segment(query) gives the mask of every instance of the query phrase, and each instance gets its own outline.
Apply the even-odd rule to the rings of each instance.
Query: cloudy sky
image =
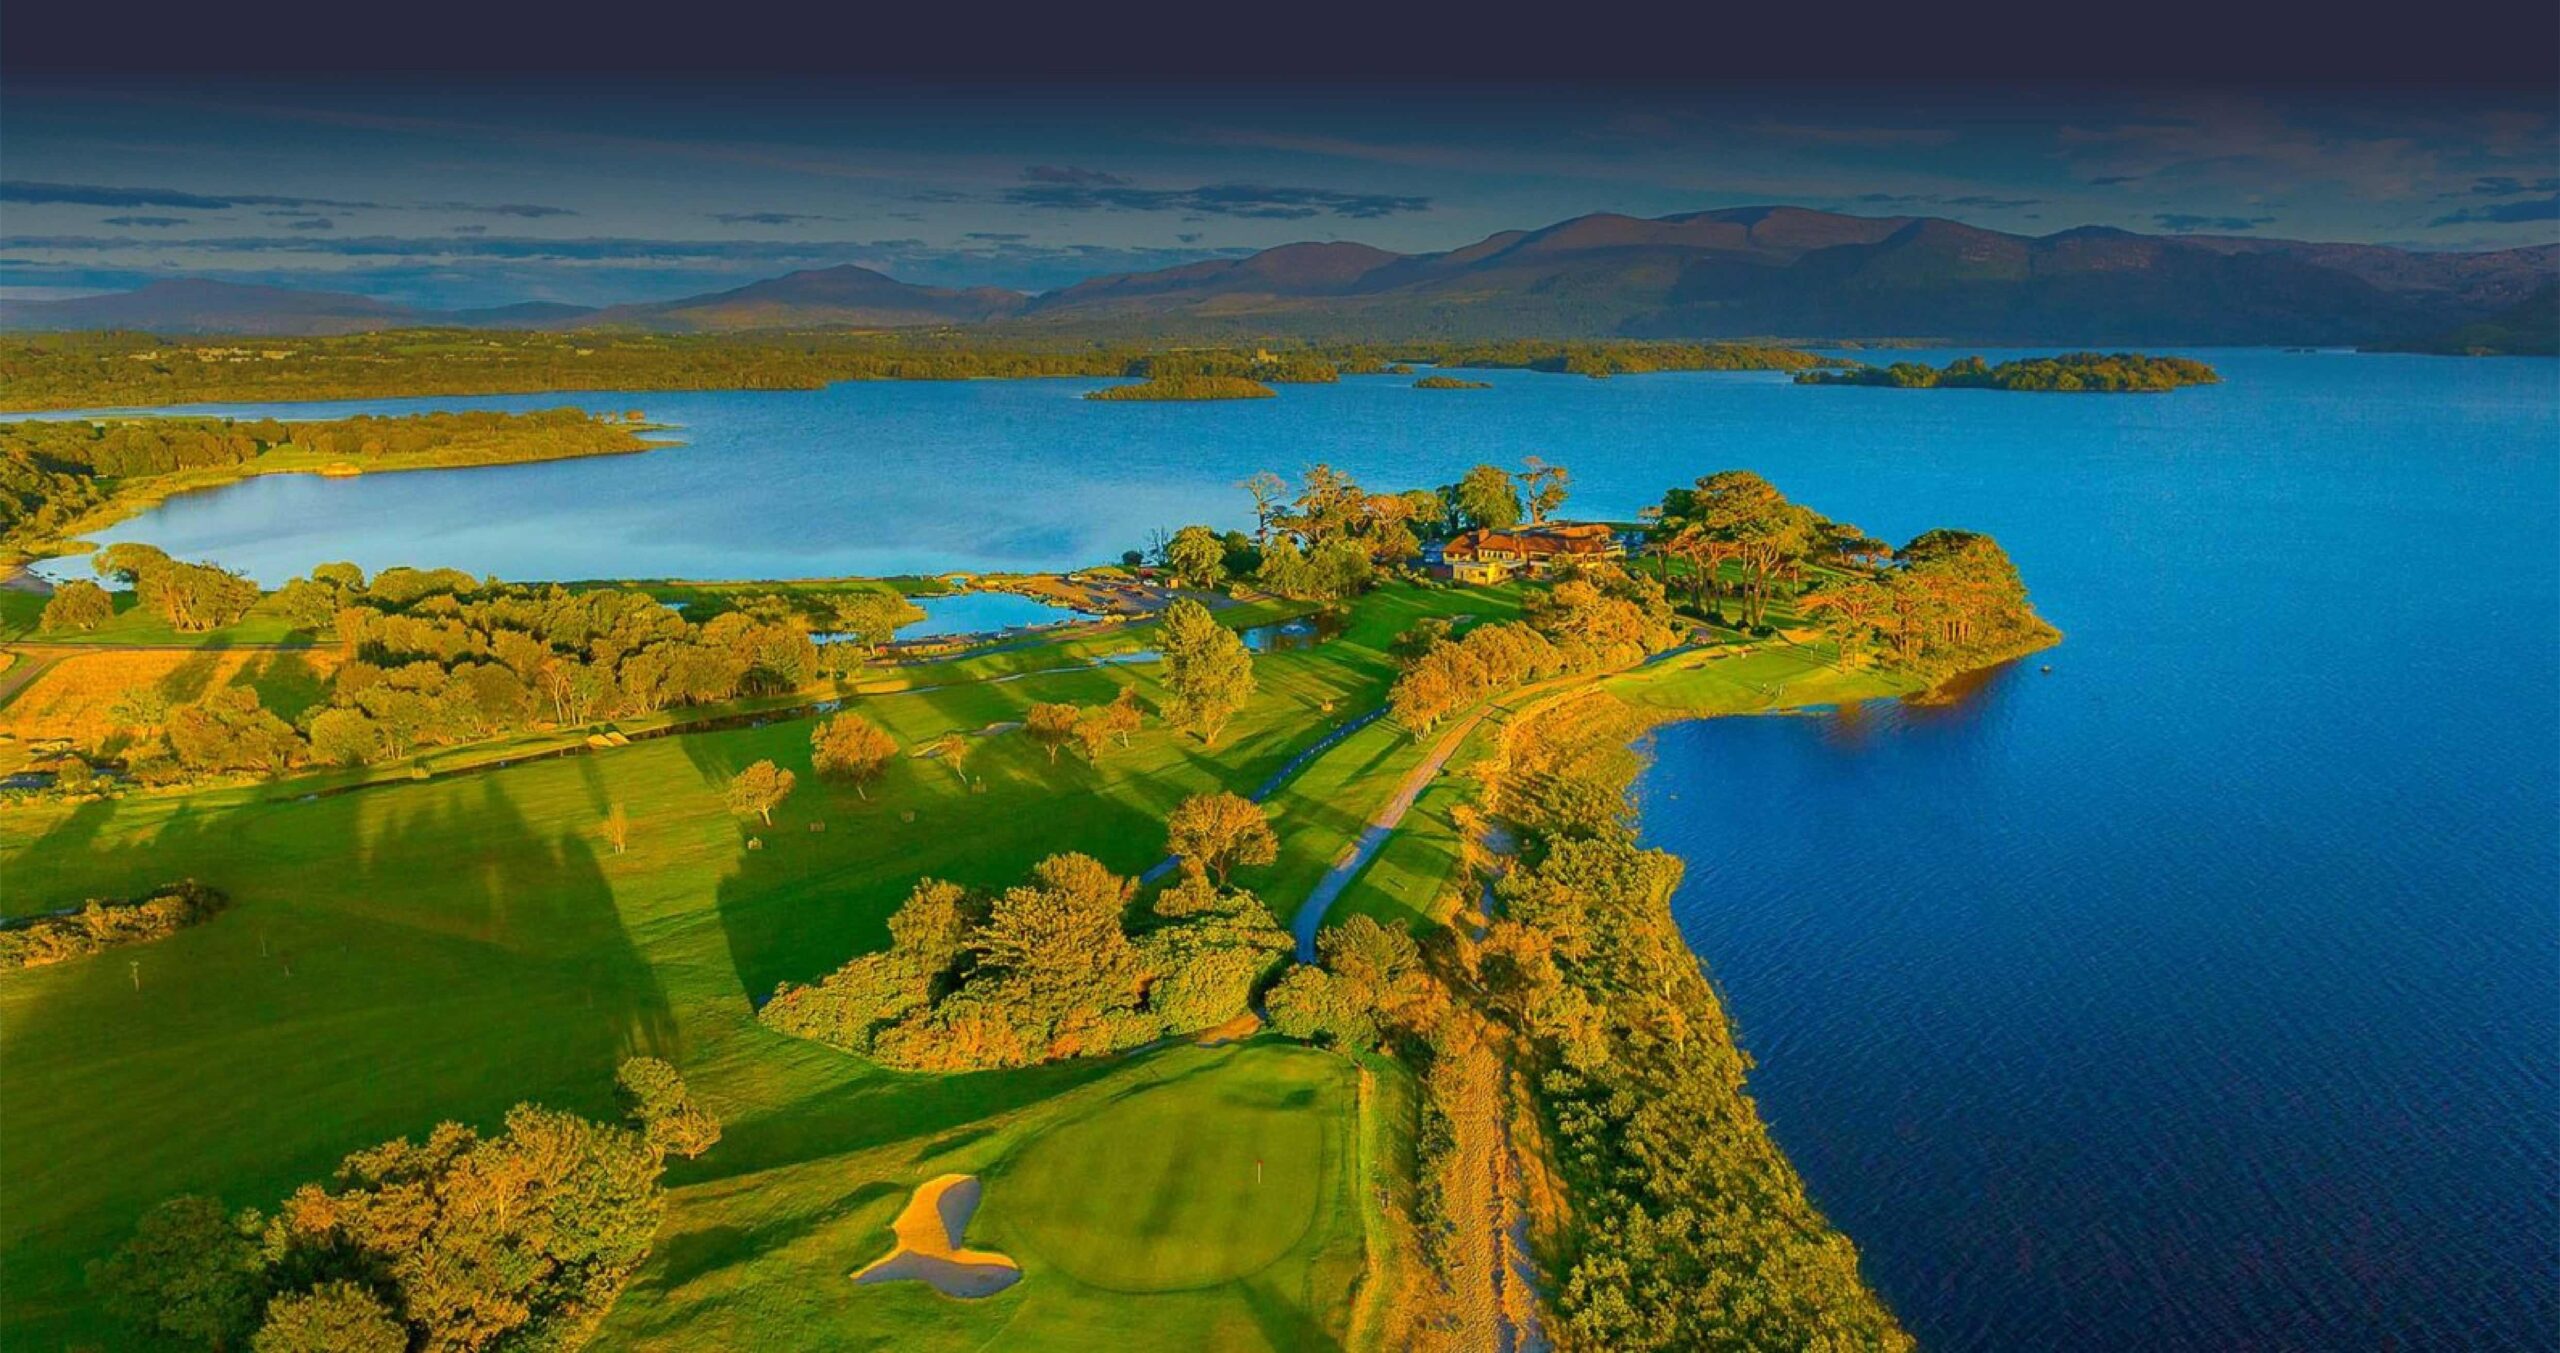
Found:
[[[2560,146],[2550,88],[2511,84],[2341,89],[1985,80],[1930,84],[1783,82],[1221,85],[776,77],[423,76],[183,78],[41,72],[0,85],[0,286],[21,297],[117,289],[176,274],[334,288],[433,306],[669,298],[807,267],[853,261],[917,282],[1040,290],[1104,272],[1149,268],[1306,239],[1354,239],[1397,250],[1437,250],[1595,210],[1651,215],[1776,201],[1876,215],[1931,214],[2033,235],[2085,224],[2481,250],[2560,237]]]

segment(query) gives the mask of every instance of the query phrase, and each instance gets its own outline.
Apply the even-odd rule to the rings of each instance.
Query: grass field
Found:
[[[15,810],[0,818],[1,907],[20,914],[193,876],[230,893],[236,905],[218,920],[145,948],[0,977],[0,1193],[0,1346],[45,1350],[110,1339],[78,1277],[154,1201],[190,1189],[266,1206],[352,1149],[452,1118],[488,1126],[519,1099],[608,1114],[612,1065],[633,1049],[669,1056],[730,1131],[711,1155],[677,1168],[668,1231],[606,1333],[610,1347],[756,1347],[783,1329],[805,1347],[960,1347],[1105,1348],[1141,1328],[1170,1347],[1263,1348],[1342,1328],[1362,1243],[1339,1140],[1324,1141],[1311,1211],[1271,1175],[1292,1148],[1269,1106],[1294,1102],[1348,1132],[1349,1063],[1262,1043],[946,1078],[899,1075],[757,1025],[751,1001],[885,942],[885,919],[919,874],[997,885],[1053,850],[1080,849],[1133,873],[1161,854],[1163,814],[1190,792],[1252,788],[1333,723],[1376,704],[1393,669],[1383,645],[1424,615],[1516,607],[1504,595],[1393,586],[1362,600],[1342,638],[1256,662],[1262,691],[1215,750],[1153,725],[1097,768],[1006,735],[985,739],[969,762],[974,792],[936,762],[900,760],[867,802],[809,777],[807,719],[677,737],[493,770],[309,798],[308,781]],[[844,1276],[885,1249],[888,1220],[917,1181],[948,1169],[982,1173],[989,1191],[972,1236],[1025,1262],[1026,1281],[985,1303],[957,1304],[910,1283],[855,1290]],[[1145,1193],[1171,1166],[1084,1158],[1128,1134],[1074,1128],[1076,1116],[1108,1109],[1261,1143],[1268,1187],[1242,1226],[1231,1203]],[[1153,666],[1139,663],[860,697],[854,704],[909,744],[1014,718],[1034,699],[1106,700],[1124,682],[1153,697]],[[1411,754],[1382,724],[1318,762],[1281,802],[1283,859],[1247,878],[1285,912],[1373,808],[1350,787],[1361,758]],[[1231,1233],[1180,1290],[1108,1297],[1044,1258],[1063,1235],[1118,1229],[1143,1267],[1187,1261],[1198,1237]],[[751,830],[724,810],[725,775],[762,756],[802,772],[802,786],[769,827]],[[1131,1213],[1097,1207],[1054,1182],[1126,1167]],[[618,802],[633,822],[628,854],[607,850],[597,825]],[[1304,1219],[1291,1247],[1267,1258],[1272,1211]]]
[[[0,708],[0,731],[20,739],[69,738],[85,748],[106,740],[121,724],[112,712],[130,691],[148,689],[173,707],[193,702],[217,686],[246,685],[256,688],[265,706],[287,721],[324,697],[327,679],[338,662],[334,651],[128,649],[72,652],[54,661]]]

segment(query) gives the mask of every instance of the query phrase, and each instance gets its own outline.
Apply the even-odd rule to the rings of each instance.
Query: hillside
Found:
[[[2410,342],[2390,345],[2388,350],[2469,356],[2560,356],[2560,283],[2548,283],[2514,306],[2482,320]]]
[[[951,289],[905,284],[878,272],[851,264],[800,271],[730,290],[655,304],[616,306],[573,320],[570,327],[633,327],[659,330],[700,331],[816,326],[883,327],[976,323],[1009,315],[1021,309],[1026,299],[1018,293],[992,288]]]
[[[2423,254],[2374,246],[2150,236],[2093,227],[2028,238],[1933,218],[1863,217],[1771,206],[1650,219],[1596,214],[1434,255],[1333,254],[1329,270],[1266,266],[1269,256],[1094,281],[1038,298],[1026,321],[1061,326],[1131,320],[1234,331],[1493,337],[1523,333],[1671,338],[1790,337],[1931,337],[1979,343],[2195,343],[2368,342],[2449,327],[2513,304],[2560,265],[2560,249],[2544,247],[2479,254]]]

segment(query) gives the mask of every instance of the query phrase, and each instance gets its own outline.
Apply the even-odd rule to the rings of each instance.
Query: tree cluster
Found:
[[[1561,673],[1626,666],[1679,641],[1661,583],[1607,563],[1568,570],[1551,588],[1530,595],[1522,621],[1477,625],[1453,640],[1442,627],[1415,635],[1402,656],[1406,668],[1389,689],[1388,706],[1397,722],[1417,734],[1492,695]]]
[[[1848,662],[1888,653],[1898,665],[1924,672],[1943,673],[2011,657],[2053,642],[2057,632],[2033,611],[2017,568],[1991,536],[1942,528],[1927,532],[1893,553],[1890,563],[1881,569],[1838,576],[1804,597],[1803,608],[1816,616]]]
[[[508,585],[448,571],[386,570],[368,583],[349,566],[335,566],[287,586],[279,604],[322,611],[347,659],[334,674],[328,707],[310,720],[310,738],[320,759],[356,764],[543,724],[566,726],[800,688],[816,678],[822,657],[809,632],[811,618],[781,598],[753,598],[698,623],[637,590]]]
[[[267,1353],[396,1353],[402,1350],[574,1349],[584,1345],[647,1254],[664,1209],[660,1179],[666,1153],[697,1154],[718,1137],[718,1124],[694,1105],[672,1068],[650,1057],[626,1062],[620,1078],[635,1126],[609,1125],[532,1104],[516,1105],[494,1138],[449,1121],[417,1143],[403,1138],[347,1156],[328,1183],[305,1184],[270,1215],[252,1209],[228,1214],[216,1199],[191,1195],[166,1201],[142,1217],[134,1236],[110,1258],[91,1265],[90,1282],[105,1307],[147,1338],[166,1343]]]
[[[188,879],[132,901],[92,900],[70,913],[26,918],[0,930],[0,969],[39,967],[97,953],[109,948],[151,942],[214,917],[228,904],[224,894]]]
[[[214,565],[178,561],[153,546],[137,543],[119,543],[102,548],[93,558],[93,567],[100,575],[118,579],[135,591],[141,607],[181,632],[206,632],[238,621],[260,597],[259,588],[246,577]]]
[[[891,948],[856,958],[813,985],[784,984],[759,1014],[767,1025],[903,1069],[944,1072],[1024,1065],[1116,1051],[1223,1023],[1245,1010],[1255,985],[1290,947],[1290,939],[1251,892],[1224,890],[1193,874],[1161,894],[1144,929],[1133,932],[1125,922],[1135,884],[1082,854],[1058,854],[1039,863],[1027,881],[989,897],[941,880],[922,880],[890,921]]]

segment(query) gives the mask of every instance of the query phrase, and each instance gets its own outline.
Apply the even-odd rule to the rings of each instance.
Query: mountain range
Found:
[[[122,294],[45,302],[0,302],[0,327],[22,330],[139,329],[165,333],[328,334],[425,325],[706,332],[780,328],[997,326],[1014,331],[1219,336],[1915,339],[2018,344],[2404,344],[2530,309],[2560,269],[2560,244],[2470,254],[2215,235],[2156,236],[2096,226],[2026,237],[1929,217],[1864,217],[1777,205],[1644,218],[1594,213],[1531,231],[1506,231],[1446,253],[1403,254],[1350,242],[1302,243],[1150,272],[1101,276],[1036,296],[998,289],[920,287],[853,265],[807,270],[712,294],[596,310],[541,303],[466,311],[419,311],[355,295],[193,280],[162,281]]]

